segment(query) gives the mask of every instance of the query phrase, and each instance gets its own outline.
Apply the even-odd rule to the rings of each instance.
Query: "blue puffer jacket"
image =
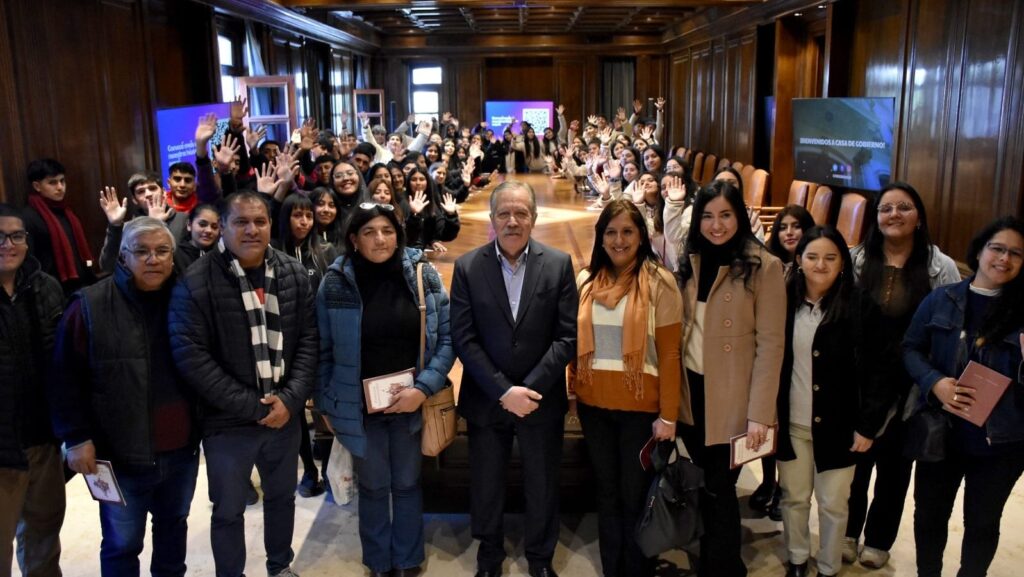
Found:
[[[338,438],[353,455],[361,457],[365,454],[366,440],[363,418],[363,391],[360,362],[362,301],[355,278],[353,263],[345,256],[341,256],[330,266],[317,294],[317,313],[320,330],[320,353],[319,376],[314,394],[314,401],[318,409],[328,416]],[[420,305],[416,281],[416,264],[422,260],[426,315],[426,343],[424,357],[425,367],[420,367],[413,385],[429,397],[447,386],[447,375],[454,362],[449,317],[449,298],[438,273],[423,257],[423,251],[406,247],[402,260],[403,274],[415,301]],[[422,428],[421,413],[417,412],[412,422],[410,433]]]
[[[919,305],[903,341],[904,363],[909,374],[921,389],[921,396],[917,399],[918,407],[928,402],[937,403],[934,397],[928,398],[931,387],[940,379],[946,377],[958,378],[968,363],[968,350],[963,331],[968,289],[971,278],[958,283],[937,288]],[[1019,326],[1000,341],[987,344],[979,350],[980,362],[991,369],[1014,379],[994,409],[985,425],[987,436],[991,444],[1006,443],[1024,440],[1024,383],[1022,379],[1022,358],[1019,339],[1022,330]]]

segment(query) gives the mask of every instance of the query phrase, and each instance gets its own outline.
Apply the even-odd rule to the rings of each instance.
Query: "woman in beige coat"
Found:
[[[705,470],[705,489],[701,502],[705,526],[698,576],[745,577],[747,571],[740,555],[740,519],[735,487],[740,469],[730,469],[730,438],[747,433],[747,447],[756,448],[765,442],[769,427],[776,423],[776,400],[785,342],[786,300],[782,264],[753,235],[741,192],[729,182],[715,181],[699,190],[692,213],[697,221],[690,229],[686,251],[680,263],[679,278],[684,300],[683,353],[684,370],[680,420],[695,425],[682,427],[682,436],[694,462]]]

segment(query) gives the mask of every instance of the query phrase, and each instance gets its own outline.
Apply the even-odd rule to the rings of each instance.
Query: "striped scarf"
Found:
[[[262,301],[257,290],[252,287],[241,264],[227,249],[222,238],[218,244],[218,250],[230,258],[230,268],[238,278],[243,302],[251,331],[257,375],[261,392],[265,396],[273,393],[285,370],[283,351],[284,341],[277,297],[277,285],[273,267],[270,263],[269,259],[265,260],[265,277]]]

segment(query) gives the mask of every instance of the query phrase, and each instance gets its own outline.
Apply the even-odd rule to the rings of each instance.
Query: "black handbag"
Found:
[[[951,424],[948,413],[941,409],[930,405],[926,405],[913,414],[906,422],[906,431],[904,443],[904,456],[909,459],[924,462],[936,462],[944,460],[946,456],[946,444]]]
[[[653,557],[673,549],[681,549],[692,554],[698,553],[700,538],[704,532],[699,503],[699,494],[704,485],[704,474],[702,469],[680,454],[674,441],[660,443],[651,454],[652,464],[657,474],[648,492],[645,508],[635,528],[635,538],[644,556]]]

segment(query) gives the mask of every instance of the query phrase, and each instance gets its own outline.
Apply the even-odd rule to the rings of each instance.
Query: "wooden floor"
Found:
[[[572,256],[574,266],[577,272],[589,262],[594,236],[594,225],[599,213],[585,210],[590,201],[586,201],[575,191],[571,182],[563,179],[552,179],[545,175],[533,174],[517,174],[509,177],[529,184],[536,192],[539,217],[532,234],[533,239],[568,253]],[[468,200],[459,207],[461,226],[460,234],[453,242],[445,243],[448,253],[430,253],[429,259],[439,271],[449,289],[456,258],[494,239],[488,218],[490,193],[505,177],[501,175],[485,189],[471,195]]]

